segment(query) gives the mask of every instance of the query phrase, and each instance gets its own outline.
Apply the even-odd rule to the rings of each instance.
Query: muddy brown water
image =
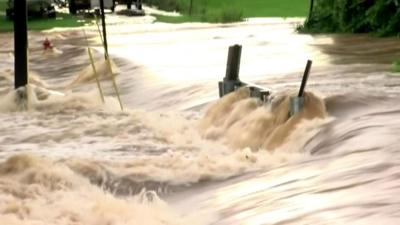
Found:
[[[118,69],[117,81],[126,110],[120,113],[114,90],[106,73],[102,75],[101,83],[106,93],[106,105],[101,103],[91,72],[81,73],[89,63],[82,29],[30,33],[30,69],[34,75],[31,82],[38,98],[31,100],[29,112],[17,112],[13,102],[12,79],[13,60],[10,56],[13,41],[11,34],[0,34],[0,86],[1,90],[0,165],[0,221],[5,224],[241,224],[397,224],[400,219],[400,191],[399,108],[400,78],[390,71],[391,62],[400,56],[400,41],[396,38],[378,38],[367,35],[305,35],[294,33],[294,27],[302,21],[298,19],[254,19],[238,24],[225,25],[193,24],[172,25],[152,22],[150,17],[123,19],[117,16],[110,16],[109,37],[110,53]],[[311,58],[314,62],[307,89],[320,97],[324,102],[329,116],[323,119],[307,120],[295,127],[284,144],[275,149],[252,149],[230,145],[238,140],[253,140],[261,138],[259,129],[250,130],[264,120],[268,109],[251,110],[253,106],[244,102],[232,105],[234,112],[230,117],[231,135],[221,135],[216,138],[207,138],[200,132],[198,123],[206,115],[205,110],[218,100],[217,82],[224,77],[228,45],[243,44],[241,79],[270,88],[277,94],[297,90],[306,61]],[[87,27],[86,32],[98,63],[102,60],[101,46],[95,27]],[[43,54],[41,43],[48,36],[60,54]],[[73,80],[83,81],[69,87]],[[215,125],[214,130],[221,132],[219,125]]]

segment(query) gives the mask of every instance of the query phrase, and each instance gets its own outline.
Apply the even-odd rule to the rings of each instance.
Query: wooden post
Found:
[[[15,61],[14,65],[15,79],[15,89],[22,87],[27,85],[28,81],[28,44],[27,21],[27,4],[26,0],[18,0],[18,4],[14,3],[14,17],[13,15],[14,23],[14,47]]]
[[[229,47],[228,58],[227,62],[226,75],[224,79],[226,81],[238,81],[239,79],[239,75],[240,63],[242,47],[241,45],[234,45]]]

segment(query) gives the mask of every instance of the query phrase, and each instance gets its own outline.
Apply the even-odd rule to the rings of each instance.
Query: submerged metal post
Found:
[[[19,0],[18,3],[14,2],[14,50],[15,60],[14,64],[15,82],[15,89],[22,87],[27,85],[28,81],[28,44],[27,21],[27,4],[26,0]]]
[[[100,2],[100,14],[102,22],[103,37],[103,41],[105,58],[106,60],[108,57],[108,47],[107,38],[106,25],[105,21],[104,4],[104,0],[99,0]]]
[[[243,82],[239,78],[239,74],[241,57],[242,47],[241,45],[234,45],[229,47],[226,72],[224,79],[218,83],[219,91],[219,96],[222,97],[236,90],[241,87],[249,87],[250,97],[257,98],[263,102],[267,102],[268,98],[271,93],[269,89],[261,87],[260,86]]]
[[[234,45],[229,47],[227,63],[226,72],[225,76],[223,80],[224,81],[219,82],[219,96],[221,97],[234,91],[239,87],[242,85],[242,84],[239,78],[240,61],[241,57],[242,46],[240,45]]]
[[[308,59],[307,63],[303,76],[301,84],[298,95],[290,98],[290,116],[292,116],[301,111],[304,106],[305,100],[304,96],[306,84],[307,84],[308,79],[312,64],[312,61]]]
[[[227,62],[226,75],[224,79],[224,80],[228,81],[239,80],[240,58],[241,59],[242,46],[240,45],[234,45],[229,47],[228,58]]]
[[[310,60],[308,60],[306,66],[303,76],[301,85],[298,95],[298,97],[303,97],[305,89],[308,79],[310,71],[312,65],[312,61]]]

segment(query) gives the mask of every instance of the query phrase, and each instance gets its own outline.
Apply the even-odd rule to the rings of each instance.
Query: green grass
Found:
[[[81,21],[76,17],[66,13],[56,13],[56,19],[47,18],[35,19],[30,19],[28,22],[28,30],[44,30],[53,28],[58,27],[62,28],[75,27],[83,26],[86,21]],[[6,1],[0,0],[0,32],[8,32],[13,30],[13,21],[7,20],[5,14],[6,5]]]
[[[163,22],[175,23],[199,21],[210,22],[232,22],[231,19],[242,20],[240,19],[251,17],[307,17],[309,6],[309,0],[193,0],[193,12],[192,16],[189,16],[189,9],[190,0],[169,0],[170,5],[177,5],[180,7],[175,7],[183,15],[180,17],[172,17],[156,15],[157,20]],[[159,0],[160,1],[164,1],[164,3],[157,3],[158,0],[152,0],[153,4],[160,7],[162,9],[171,9],[165,2],[165,0]]]
[[[400,72],[400,59],[399,59],[395,61],[394,61],[392,65],[392,68],[394,72]]]
[[[37,19],[32,19],[28,21],[28,29],[31,30],[42,30],[51,29],[57,27],[63,28],[84,26],[85,22],[85,21],[81,22],[74,16],[64,13],[57,13],[57,18],[55,19],[50,19],[45,18]],[[4,16],[0,19],[0,32],[8,32],[13,30],[13,21],[7,20],[6,20]]]
[[[227,7],[233,7],[237,9],[242,9],[244,17],[304,17],[307,15],[309,6],[309,0],[208,0],[206,3],[209,10],[213,11],[217,11],[222,8]],[[194,0],[194,5],[196,4],[196,0]]]

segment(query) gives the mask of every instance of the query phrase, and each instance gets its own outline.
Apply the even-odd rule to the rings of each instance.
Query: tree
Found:
[[[370,32],[377,33],[384,36],[400,34],[400,13],[399,0],[315,0],[315,3],[311,0],[311,4],[315,5],[310,7],[310,15],[304,24],[299,29],[304,32],[323,33],[339,32],[354,33],[365,33]]]

